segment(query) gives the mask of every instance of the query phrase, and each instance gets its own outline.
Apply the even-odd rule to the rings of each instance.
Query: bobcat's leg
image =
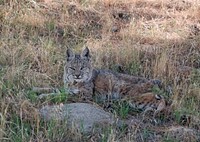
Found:
[[[154,111],[154,109],[150,107],[149,107],[145,109],[142,114],[143,118],[143,120],[145,116],[148,111]]]
[[[153,117],[155,120],[156,115],[160,112],[165,109],[166,105],[165,101],[164,100],[163,98],[161,101],[160,99],[160,102],[157,107],[157,108],[154,112]]]
[[[82,98],[91,100],[93,96],[93,88],[81,88],[80,91],[79,95],[80,94]]]
[[[155,106],[154,107],[150,107],[150,106],[146,108],[144,112],[143,113],[143,119],[145,115],[148,111],[154,111],[153,115],[153,119],[156,124],[157,124],[156,117],[156,115],[160,112],[165,109],[166,105],[165,100],[160,96],[156,94],[155,97],[155,99],[159,102],[155,102]]]
[[[158,123],[155,117],[156,115],[159,111],[158,110],[154,110],[154,109],[150,107],[146,109],[144,110],[146,111],[144,111],[142,116],[144,121],[145,116],[148,111],[154,111],[153,117],[153,121],[154,121],[156,125]]]
[[[64,85],[65,91],[69,93],[71,95],[76,95],[80,93],[79,87],[78,89],[73,83],[65,83]]]
[[[87,99],[92,99],[94,92],[94,86],[93,82],[82,82],[84,83],[79,83],[75,86],[77,86],[78,89],[79,87],[79,94],[82,98]]]

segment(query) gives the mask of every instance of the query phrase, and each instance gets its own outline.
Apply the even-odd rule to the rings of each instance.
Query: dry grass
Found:
[[[108,136],[91,136],[89,139],[76,132],[70,132],[58,131],[63,135],[50,135],[58,130],[62,130],[58,124],[48,124],[41,122],[35,110],[44,104],[38,101],[33,101],[30,91],[33,86],[46,87],[55,87],[62,88],[63,84],[62,79],[63,69],[63,65],[65,58],[65,51],[68,46],[79,50],[86,44],[92,50],[95,67],[113,69],[116,64],[123,65],[127,73],[146,77],[160,79],[166,87],[170,85],[174,93],[167,98],[172,101],[173,111],[178,122],[182,122],[180,115],[187,115],[192,119],[184,124],[193,129],[199,130],[200,114],[200,51],[200,2],[197,0],[187,0],[183,1],[175,0],[113,0],[77,0],[63,1],[41,0],[26,0],[22,2],[17,0],[4,0],[0,2],[0,73],[0,140],[9,141],[64,141],[68,140],[77,141],[92,139],[94,140],[98,137],[103,141],[136,140],[135,133],[140,132],[142,136],[141,142],[147,140],[143,134],[147,134],[152,132],[133,129],[135,131],[129,135],[124,135],[119,138],[117,132],[111,131]],[[57,129],[51,130],[56,125]]]

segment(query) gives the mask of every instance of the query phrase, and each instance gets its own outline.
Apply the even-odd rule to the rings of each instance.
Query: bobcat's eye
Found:
[[[81,67],[80,70],[83,70],[84,68],[85,67]]]
[[[70,68],[68,69],[75,70],[74,68],[70,67],[68,67]]]

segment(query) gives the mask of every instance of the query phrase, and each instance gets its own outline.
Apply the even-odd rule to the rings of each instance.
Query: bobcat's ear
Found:
[[[85,48],[82,52],[81,57],[84,58],[90,59],[91,55],[90,57],[90,52],[88,48],[89,47],[85,47]]]
[[[66,55],[66,59],[67,61],[71,61],[75,56],[75,55],[71,49],[69,48],[67,48]]]

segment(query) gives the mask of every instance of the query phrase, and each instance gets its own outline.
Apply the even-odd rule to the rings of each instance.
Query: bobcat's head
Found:
[[[64,83],[84,82],[90,80],[92,75],[92,68],[91,64],[90,57],[89,49],[86,47],[82,52],[81,54],[74,54],[72,50],[68,48],[66,52],[66,65],[64,67]]]

